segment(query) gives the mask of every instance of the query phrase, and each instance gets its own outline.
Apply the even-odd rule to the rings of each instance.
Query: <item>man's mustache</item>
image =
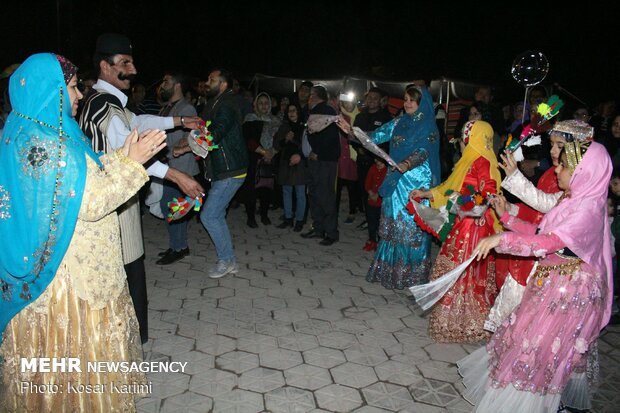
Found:
[[[135,74],[129,74],[119,73],[118,75],[118,79],[122,81],[128,80],[132,82],[136,79],[137,75]]]

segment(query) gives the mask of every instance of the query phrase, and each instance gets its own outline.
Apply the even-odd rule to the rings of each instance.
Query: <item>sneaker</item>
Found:
[[[214,268],[211,269],[208,273],[208,277],[215,279],[220,278],[228,274],[235,274],[238,272],[239,268],[237,263],[233,261],[229,262],[221,260],[218,260]]]

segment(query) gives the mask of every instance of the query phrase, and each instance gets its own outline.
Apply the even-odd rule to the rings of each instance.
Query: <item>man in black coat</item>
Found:
[[[332,124],[320,132],[306,135],[311,151],[308,155],[308,188],[310,212],[313,220],[313,229],[301,236],[305,238],[322,238],[321,245],[328,246],[339,240],[337,217],[336,186],[338,160],[340,156],[340,144],[339,131],[336,124]],[[321,86],[314,86],[311,90],[308,105],[310,114],[337,115],[336,110],[327,104],[328,96],[326,89]]]

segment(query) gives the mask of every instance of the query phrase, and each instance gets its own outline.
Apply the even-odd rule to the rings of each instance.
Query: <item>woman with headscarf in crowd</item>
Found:
[[[255,218],[257,196],[260,203],[260,213],[262,225],[271,225],[268,213],[274,187],[275,173],[272,162],[275,151],[273,147],[274,137],[281,123],[279,119],[271,113],[272,105],[270,96],[264,92],[260,92],[254,100],[254,112],[247,115],[244,120],[243,127],[243,133],[250,155],[250,160],[246,180],[240,194],[243,199],[246,209],[248,226],[255,229],[257,225]]]
[[[405,209],[410,191],[417,188],[429,188],[439,183],[440,172],[439,151],[439,135],[435,119],[432,97],[426,88],[413,86],[406,89],[404,96],[404,113],[369,134],[375,144],[390,142],[389,154],[400,168],[389,171],[378,193],[382,198],[381,221],[379,232],[380,239],[375,256],[366,277],[369,282],[379,281],[384,287],[402,289],[427,282],[431,265],[430,260],[431,236],[418,227],[413,218]],[[345,133],[349,133],[352,127],[342,119],[338,124]]]
[[[490,336],[482,329],[496,294],[494,257],[490,256],[481,261],[472,263],[448,291],[433,307],[429,322],[429,334],[432,339],[439,342],[477,342]],[[448,195],[451,191],[463,193],[470,187],[483,196],[498,193],[501,179],[493,147],[493,128],[486,122],[479,120],[468,122],[464,127],[463,133],[464,151],[449,178],[440,185],[427,191],[417,190],[411,192],[410,199],[429,198],[434,209],[447,205],[449,199]],[[486,236],[501,231],[501,226],[491,209],[487,209],[481,217],[457,217],[436,259],[431,275],[431,280],[435,280],[452,270],[471,256],[478,241]]]
[[[42,412],[104,411],[135,411],[134,398],[140,395],[113,393],[109,387],[101,393],[70,393],[69,385],[102,385],[106,383],[147,385],[144,373],[88,372],[85,365],[90,362],[106,361],[125,362],[142,361],[138,326],[123,267],[120,236],[116,208],[133,196],[148,179],[142,164],[165,146],[165,133],[158,131],[145,132],[140,138],[133,131],[122,150],[99,157],[91,149],[90,144],[74,119],[81,93],[77,89],[76,67],[63,57],[48,53],[30,56],[10,78],[10,96],[13,108],[1,138],[0,155],[0,239],[8,240],[0,257],[0,282],[2,293],[0,301],[0,331],[4,332],[0,352],[3,362],[3,393],[0,410]],[[48,372],[23,368],[19,360],[40,358],[78,359],[82,372],[67,370]],[[51,384],[58,385],[61,391],[23,392],[24,382],[37,386]]]
[[[543,219],[539,225],[527,223],[507,214],[505,202],[499,198],[494,206],[504,225],[509,231],[483,239],[476,248],[478,258],[485,258],[491,249],[512,255],[537,257],[540,261],[535,273],[529,278],[522,301],[492,337],[489,343],[459,362],[459,371],[467,388],[465,398],[474,404],[479,412],[517,411],[538,412],[556,412],[561,401],[567,406],[582,410],[589,409],[590,391],[585,367],[589,352],[610,317],[612,296],[611,240],[607,214],[607,189],[612,170],[611,161],[604,146],[595,142],[574,140],[565,144],[560,165],[556,167],[559,187],[565,191],[558,203]]]
[[[303,228],[303,224],[306,206],[306,190],[305,161],[301,147],[304,125],[301,120],[301,110],[296,104],[288,104],[284,120],[275,136],[275,148],[281,156],[277,172],[277,181],[282,186],[284,214],[285,220],[277,226],[282,229],[293,226],[294,232],[300,232]],[[293,215],[293,190],[295,194],[296,207]]]

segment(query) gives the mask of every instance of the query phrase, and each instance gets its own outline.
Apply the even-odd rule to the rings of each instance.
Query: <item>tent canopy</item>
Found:
[[[263,91],[276,96],[285,96],[295,93],[302,82],[308,80],[315,84],[319,84],[325,87],[332,95],[353,92],[359,100],[372,87],[379,87],[392,97],[402,97],[405,87],[409,84],[413,83],[413,79],[400,81],[389,80],[366,79],[351,77],[347,77],[327,79],[308,79],[274,76],[262,74],[255,74],[249,86],[256,92]],[[432,80],[429,89],[435,100],[441,103],[445,103],[452,99],[473,100],[475,91],[479,84],[441,77],[441,78]]]

